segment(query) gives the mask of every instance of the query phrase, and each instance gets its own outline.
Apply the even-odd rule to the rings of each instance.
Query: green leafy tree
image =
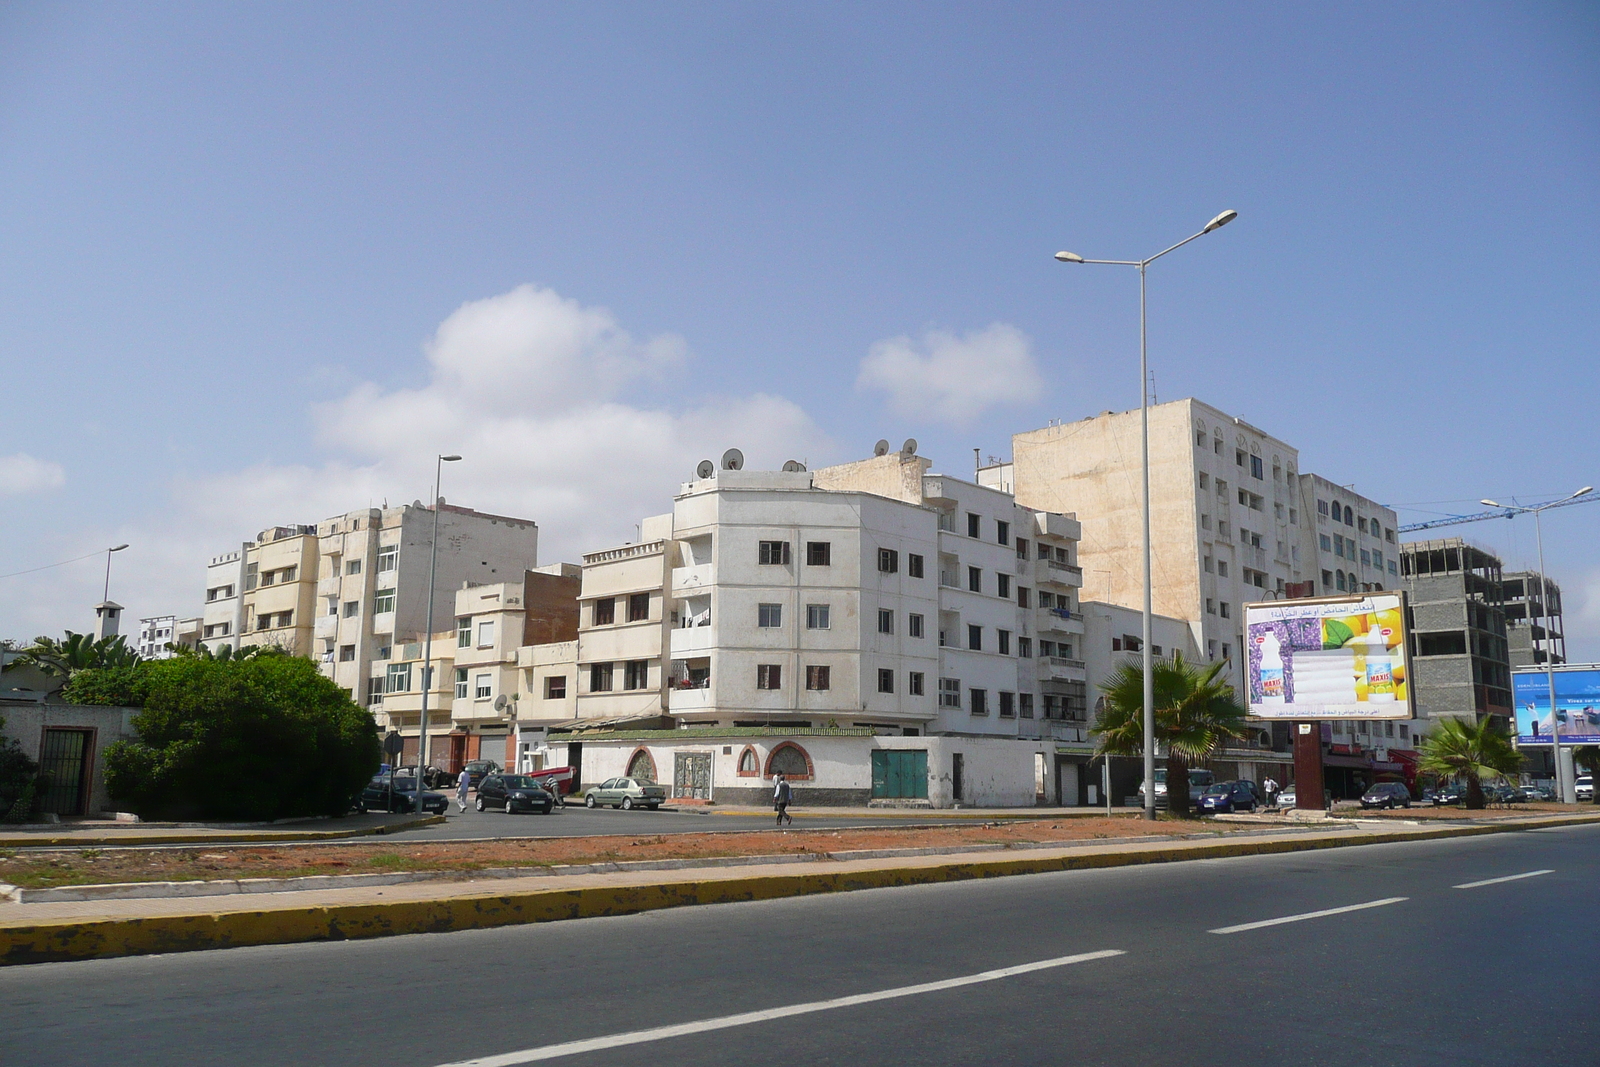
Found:
[[[1466,784],[1466,808],[1483,809],[1486,805],[1482,784],[1483,779],[1500,779],[1516,773],[1522,764],[1522,758],[1512,745],[1509,738],[1487,715],[1481,722],[1475,723],[1460,719],[1446,718],[1438,721],[1419,747],[1419,771],[1445,779],[1461,778]]]
[[[1219,678],[1226,661],[1210,665],[1192,665],[1175,653],[1170,660],[1157,659],[1153,665],[1153,684],[1156,744],[1166,749],[1167,794],[1170,811],[1185,816],[1189,813],[1189,767],[1210,757],[1224,742],[1245,738],[1247,710],[1237,702],[1232,687]],[[1105,707],[1093,731],[1100,755],[1141,756],[1144,742],[1143,715],[1144,693],[1142,665],[1125,661],[1103,685]]]
[[[305,658],[279,653],[223,659],[191,655],[139,664],[131,680],[106,676],[75,679],[74,691],[86,695],[91,691],[137,698],[144,709],[132,720],[140,739],[113,743],[105,752],[106,780],[111,795],[143,816],[222,820],[258,820],[346,813],[350,800],[382,762],[378,730],[371,716]]]
[[[1590,745],[1586,746],[1580,746],[1573,749],[1574,762],[1589,772],[1592,776],[1600,777],[1600,746]],[[1600,791],[1596,791],[1592,799],[1593,803],[1600,804]]]
[[[64,639],[58,640],[43,636],[36,637],[33,644],[20,652],[19,661],[32,664],[49,674],[67,678],[82,670],[116,667],[129,667],[141,661],[137,652],[126,644],[125,636],[117,635],[97,640],[90,635],[66,631]]]

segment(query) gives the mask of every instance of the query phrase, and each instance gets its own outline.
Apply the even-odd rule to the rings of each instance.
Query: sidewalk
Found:
[[[443,823],[444,816],[369,813],[336,819],[313,819],[267,824],[133,823],[99,820],[0,828],[0,848],[25,848],[201,844],[248,843],[331,840],[389,833],[398,830]]]
[[[1493,824],[1440,827],[1365,827],[1261,832],[1222,841],[1110,841],[1053,848],[844,860],[823,859],[801,865],[778,863],[730,867],[533,876],[494,880],[428,881],[378,887],[309,890],[261,896],[111,900],[0,905],[0,963],[11,964],[461,930],[639,912],[669,907],[733,902],[1025,874],[1276,853],[1412,840],[1427,840],[1600,822],[1600,814],[1500,820]]]

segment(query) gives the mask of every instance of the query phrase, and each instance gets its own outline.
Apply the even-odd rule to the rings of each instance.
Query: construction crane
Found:
[[[1519,509],[1504,507],[1494,510],[1465,515],[1449,516],[1428,521],[1404,525],[1398,528],[1400,533],[1412,532],[1475,522],[1498,518],[1511,519],[1522,513]],[[1592,492],[1572,499],[1549,505],[1551,509],[1600,501],[1600,495]]]

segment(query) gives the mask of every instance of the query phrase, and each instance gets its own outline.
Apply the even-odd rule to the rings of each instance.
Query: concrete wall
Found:
[[[104,781],[104,750],[111,743],[120,740],[136,740],[138,735],[131,723],[140,709],[43,703],[35,704],[0,703],[0,718],[4,718],[3,734],[16,740],[24,753],[35,762],[39,760],[44,731],[48,727],[86,728],[93,731],[92,755],[89,769],[90,787],[85,811],[91,814],[116,810]]]

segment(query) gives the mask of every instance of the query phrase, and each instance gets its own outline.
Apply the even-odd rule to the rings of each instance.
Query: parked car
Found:
[[[1282,790],[1277,794],[1275,806],[1280,809],[1287,809],[1294,808],[1297,803],[1297,794],[1295,785],[1290,785]],[[1331,809],[1333,801],[1331,791],[1324,788],[1324,809]]]
[[[1500,783],[1483,787],[1487,802],[1502,804],[1521,803],[1526,801],[1520,789],[1505,783]]]
[[[1404,784],[1396,782],[1381,782],[1373,785],[1361,796],[1360,802],[1362,809],[1377,808],[1393,809],[1397,807],[1411,808],[1412,803],[1410,792]]]
[[[1547,787],[1536,785],[1527,785],[1519,789],[1525,801],[1534,802],[1547,802],[1554,801],[1556,797],[1553,791]]]
[[[585,806],[591,808],[603,805],[609,805],[615,808],[628,809],[643,806],[655,811],[667,798],[666,787],[652,783],[642,783],[630,778],[621,777],[606,780],[597,786],[590,787],[585,794]]]
[[[497,762],[487,759],[469,760],[463,767],[469,777],[470,787],[477,788],[483,777],[503,770]]]
[[[1198,811],[1212,814],[1245,811],[1252,812],[1266,803],[1256,783],[1249,780],[1237,780],[1218,783],[1208,786],[1199,797]]]
[[[476,810],[482,812],[489,808],[501,808],[509,815],[517,811],[538,812],[549,815],[555,806],[555,799],[534,778],[522,775],[496,773],[485,776],[478,786],[476,801]]]
[[[1192,768],[1188,772],[1191,808],[1196,808],[1205,790],[1213,784],[1215,780],[1213,772],[1204,769]],[[1158,768],[1155,773],[1156,784],[1155,789],[1157,808],[1167,804],[1166,768]],[[1142,782],[1137,792],[1141,800],[1145,795],[1145,786]]]
[[[369,782],[358,799],[356,807],[359,812],[373,810],[393,812],[413,812],[418,810],[417,780],[414,776],[394,777],[392,792],[390,778],[385,775],[375,777]],[[421,811],[443,815],[448,806],[448,799],[445,795],[424,790],[421,794]]]
[[[1588,774],[1578,776],[1575,780],[1575,791],[1576,799],[1581,802],[1592,802],[1594,795],[1593,776]]]
[[[1439,787],[1434,793],[1432,801],[1435,806],[1460,804],[1465,802],[1466,788],[1464,784],[1452,783]]]
[[[430,765],[424,768],[423,778],[425,788],[443,788],[454,784],[455,778],[448,772],[436,766]],[[415,777],[417,770],[415,764],[396,768],[396,777]]]

